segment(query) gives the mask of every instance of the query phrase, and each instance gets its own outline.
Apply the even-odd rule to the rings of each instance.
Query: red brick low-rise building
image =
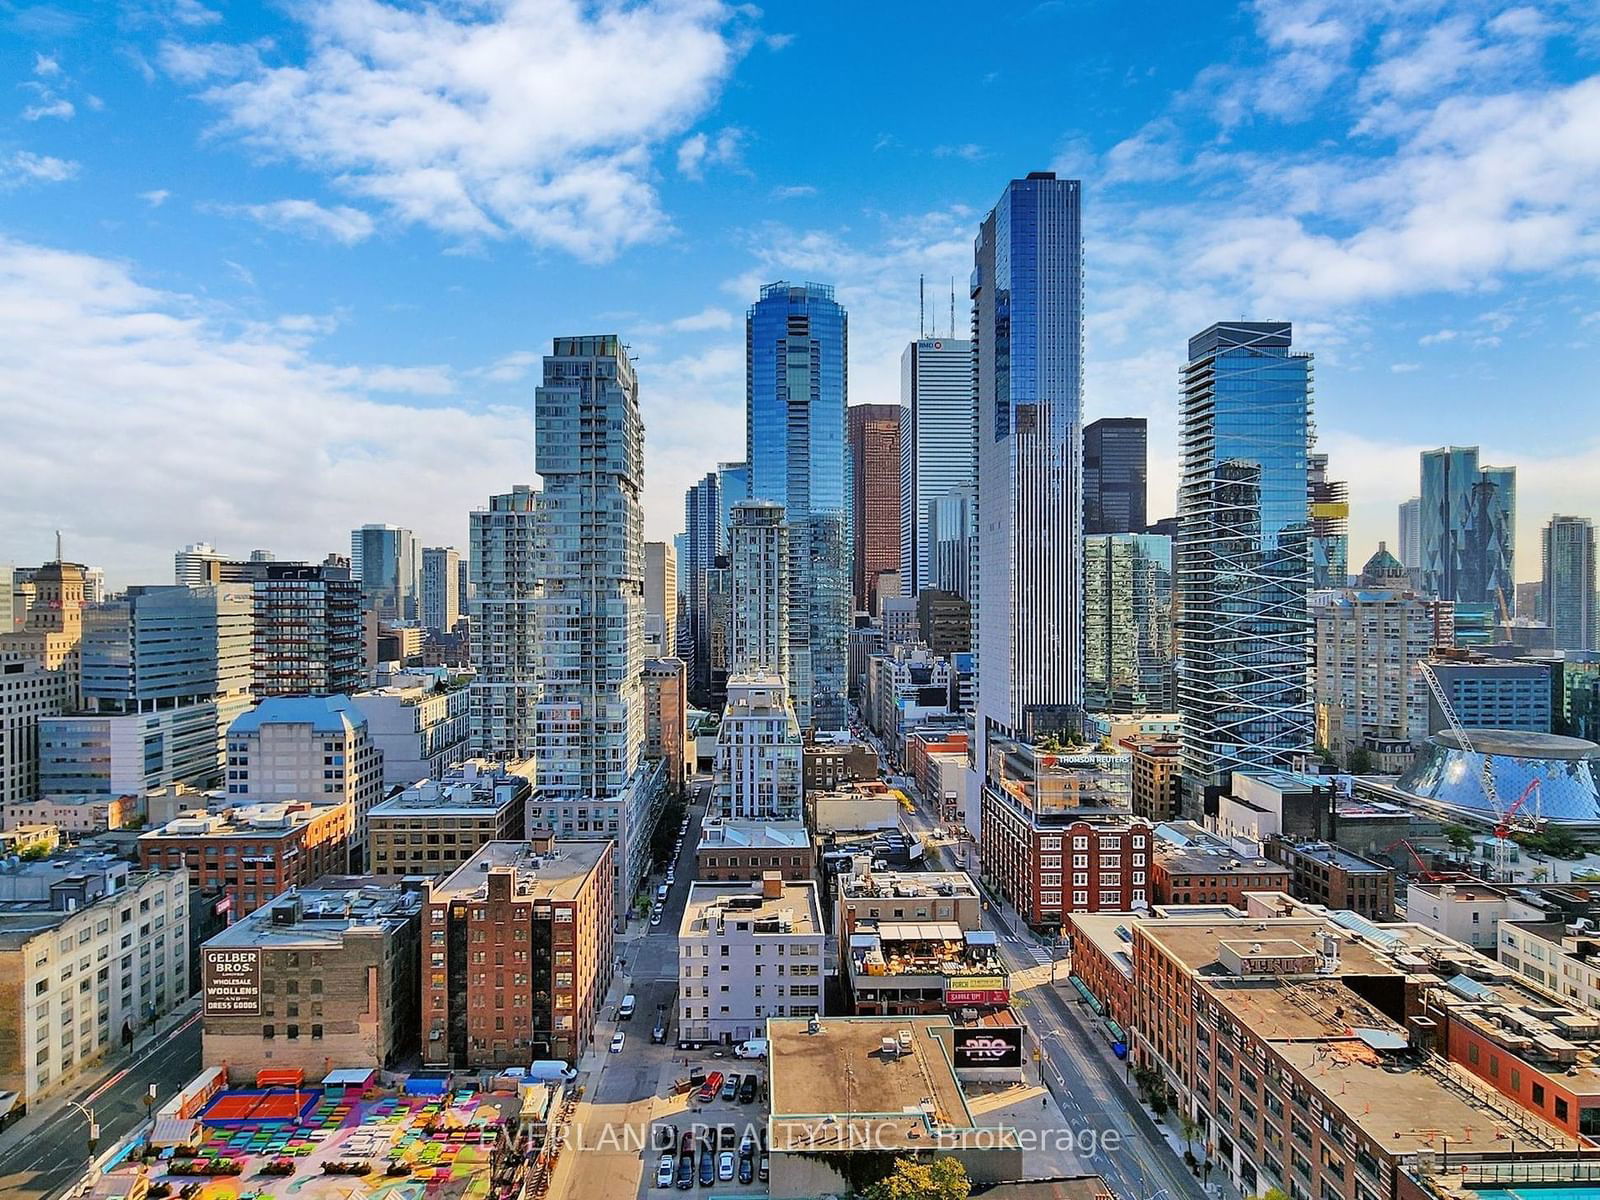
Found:
[[[1223,904],[1243,909],[1245,892],[1290,892],[1291,870],[1258,854],[1244,853],[1189,821],[1163,827],[1165,836],[1157,838],[1152,873],[1155,904]]]

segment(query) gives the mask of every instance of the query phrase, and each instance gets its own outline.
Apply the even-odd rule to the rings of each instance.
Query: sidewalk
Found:
[[[109,1053],[89,1070],[31,1104],[26,1115],[0,1131],[0,1148],[8,1147],[35,1134],[69,1106],[69,1101],[86,1102],[86,1098],[94,1096],[123,1071],[138,1061],[146,1052],[165,1041],[174,1031],[200,1010],[201,994],[190,997],[146,1032],[137,1034],[130,1048]]]

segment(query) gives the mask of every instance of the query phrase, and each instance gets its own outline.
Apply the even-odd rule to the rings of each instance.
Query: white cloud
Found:
[[[963,143],[959,144],[943,144],[935,146],[933,153],[936,157],[956,157],[971,162],[976,162],[988,157],[988,153],[981,145],[974,143]]]
[[[1455,340],[1459,335],[1457,330],[1447,328],[1439,330],[1434,333],[1422,336],[1418,340],[1420,345],[1426,346],[1445,343]]]
[[[689,333],[731,330],[739,323],[733,313],[724,308],[709,306],[698,312],[683,316],[661,324],[646,323],[632,325],[639,333],[654,334],[666,332],[685,332]]]
[[[1401,374],[1414,372],[1420,370],[1421,364],[1414,362],[1397,362],[1390,365],[1390,373]]]
[[[43,77],[60,75],[61,70],[58,59],[36,52],[33,72],[36,76]]]
[[[541,355],[532,351],[516,351],[501,357],[494,362],[485,367],[477,369],[474,373],[477,377],[500,383],[509,383],[518,382],[526,378],[534,367],[541,362]]]
[[[30,183],[47,183],[62,182],[74,178],[81,168],[77,162],[25,151],[18,151],[0,158],[0,189],[15,187]]]
[[[740,167],[743,147],[746,136],[745,131],[736,127],[725,127],[713,136],[703,132],[694,134],[679,145],[677,153],[678,172],[688,178],[698,180],[703,178],[705,169],[711,166]]]
[[[146,202],[151,208],[159,207],[169,199],[172,193],[166,189],[155,189],[140,193],[140,198]]]
[[[525,405],[493,410],[435,401],[424,408],[379,401],[378,389],[440,395],[441,368],[332,365],[309,354],[303,331],[239,323],[193,296],[160,292],[140,283],[126,264],[0,239],[0,317],[10,334],[0,341],[0,422],[8,431],[7,477],[14,490],[0,558],[38,559],[58,526],[85,560],[103,563],[119,584],[167,579],[172,548],[200,537],[236,549],[267,545],[284,557],[317,557],[346,544],[348,529],[370,520],[392,521],[412,527],[430,544],[462,544],[469,510],[509,484],[531,480],[532,419]],[[75,487],[59,488],[59,446],[75,447]],[[84,414],[93,414],[93,436],[84,437]]]
[[[778,200],[799,198],[811,196],[817,194],[817,188],[811,185],[786,185],[773,188],[770,194],[772,198]]]
[[[353,245],[371,236],[374,231],[374,223],[368,214],[358,209],[343,205],[328,207],[310,200],[298,199],[286,199],[268,203],[230,207],[225,210],[241,213],[271,228],[309,236],[329,238],[346,245]]]
[[[514,236],[593,260],[606,260],[627,245],[659,236],[668,228],[652,180],[652,154],[706,112],[748,41],[743,12],[710,0],[668,0],[595,8],[572,0],[496,0],[476,5],[396,7],[373,0],[328,0],[290,10],[305,23],[305,60],[280,64],[272,47],[167,42],[162,61],[179,80],[211,82],[203,95],[222,113],[221,130],[268,155],[286,157],[383,206],[400,222],[424,224],[456,239]]]
[[[21,113],[22,119],[32,122],[44,119],[56,119],[69,120],[76,114],[75,106],[68,100],[60,96],[47,95],[37,104],[26,106]]]

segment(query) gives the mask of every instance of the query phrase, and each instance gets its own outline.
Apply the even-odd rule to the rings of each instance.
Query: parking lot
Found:
[[[763,1166],[768,1112],[765,1060],[744,1060],[708,1051],[676,1053],[653,1129],[638,1196],[659,1198],[671,1191],[692,1191],[718,1196],[754,1196],[766,1194]],[[664,1184],[663,1158],[671,1158],[671,1181]],[[703,1079],[702,1085],[685,1087],[682,1080]]]

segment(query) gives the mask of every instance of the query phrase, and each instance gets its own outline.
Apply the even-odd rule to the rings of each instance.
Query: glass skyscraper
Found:
[[[352,574],[361,584],[364,602],[386,620],[413,622],[419,620],[420,610],[422,560],[419,542],[413,531],[392,525],[370,524],[352,531]]]
[[[1083,701],[1081,458],[1082,442],[1082,238],[1079,182],[1040,172],[1011,182],[979,228],[972,279],[976,376],[978,571],[975,579],[978,763],[985,764],[990,738],[1057,724]]]
[[[1085,706],[1100,712],[1170,712],[1173,701],[1172,614],[1172,540],[1161,534],[1087,534],[1085,541]]]
[[[852,405],[847,411],[849,452],[854,606],[857,611],[877,612],[880,601],[881,580],[886,574],[896,596],[902,592],[897,578],[900,567],[901,406],[889,404]]]
[[[678,561],[679,587],[684,598],[683,625],[679,639],[679,653],[687,662],[689,690],[699,704],[711,704],[711,670],[709,609],[706,577],[724,547],[723,526],[725,511],[721,501],[720,474],[709,471],[704,478],[686,491],[684,542]]]
[[[1086,534],[1143,533],[1147,523],[1146,487],[1147,483],[1147,420],[1143,418],[1119,417],[1099,419],[1085,427],[1083,458],[1084,525]]]
[[[1552,515],[1542,534],[1542,582],[1543,608],[1552,630],[1554,649],[1589,652],[1600,648],[1600,620],[1597,616],[1595,538],[1594,526],[1588,518]]]
[[[1306,603],[1311,576],[1307,462],[1312,391],[1312,356],[1291,352],[1292,330],[1288,322],[1218,323],[1190,339],[1180,401],[1181,475],[1175,566],[1178,709],[1183,717],[1181,769],[1186,814],[1199,815],[1207,790],[1226,786],[1234,769],[1293,765],[1313,747],[1314,717],[1307,685],[1313,630]]]
[[[789,684],[801,724],[829,730],[846,724],[847,651],[852,601],[846,458],[847,316],[828,285],[779,281],[762,287],[760,299],[747,311],[747,459],[751,498],[782,504],[790,531]]]
[[[970,494],[974,486],[974,416],[972,404],[972,343],[968,340],[925,338],[907,344],[901,359],[900,436],[900,579],[902,595],[914,596],[928,586],[957,590],[933,581],[930,523],[935,503],[957,488]],[[969,564],[963,564],[960,573],[963,582],[969,573]]]
[[[1466,605],[1497,606],[1503,600],[1508,612],[1515,604],[1514,578],[1515,468],[1480,467],[1478,447],[1442,447],[1421,455],[1420,546],[1423,590],[1432,596]]]
[[[1348,549],[1348,486],[1346,482],[1327,478],[1328,454],[1313,453],[1308,456],[1308,497],[1311,532],[1312,587],[1316,589],[1345,588],[1349,584]]]

